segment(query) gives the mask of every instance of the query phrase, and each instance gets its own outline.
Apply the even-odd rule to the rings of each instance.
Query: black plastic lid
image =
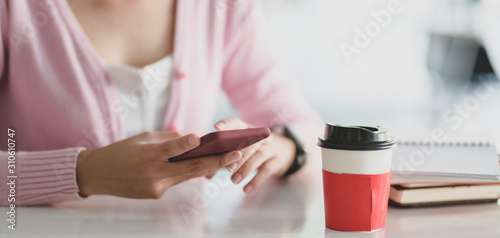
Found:
[[[318,146],[331,149],[350,150],[380,150],[392,148],[395,144],[395,139],[389,135],[388,130],[380,127],[360,126],[349,126],[333,125],[326,123],[324,136],[319,138]]]

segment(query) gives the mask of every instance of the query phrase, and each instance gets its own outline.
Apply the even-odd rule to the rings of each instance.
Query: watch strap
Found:
[[[287,177],[296,172],[301,168],[302,168],[306,161],[307,154],[305,150],[303,145],[295,134],[287,127],[285,127],[283,133],[283,135],[290,139],[294,143],[296,148],[294,161],[290,168],[288,169],[282,177],[284,178]]]

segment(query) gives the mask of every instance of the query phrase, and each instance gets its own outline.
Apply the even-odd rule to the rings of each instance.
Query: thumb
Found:
[[[161,131],[156,131],[154,132],[146,132],[139,135],[141,138],[141,142],[146,143],[160,143],[181,137],[180,133],[175,132]]]
[[[163,156],[159,156],[159,159],[163,161],[166,158],[170,158],[182,154],[199,146],[200,142],[200,138],[195,134],[189,134],[184,136],[166,141],[167,142],[159,143],[157,144],[158,148],[158,152]]]
[[[218,122],[214,125],[214,128],[219,131],[228,130],[245,129],[254,127],[246,123],[240,119],[236,117],[231,117],[226,119],[225,119]]]

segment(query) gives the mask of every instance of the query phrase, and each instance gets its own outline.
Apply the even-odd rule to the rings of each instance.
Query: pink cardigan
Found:
[[[115,97],[114,86],[107,71],[65,0],[18,0],[12,1],[0,0],[1,45],[0,50],[0,124],[4,139],[0,146],[0,176],[1,180],[0,205],[8,205],[6,198],[9,193],[5,180],[8,174],[7,163],[7,128],[15,129],[16,171],[16,205],[49,204],[80,199],[75,178],[76,155],[84,148],[94,148],[104,146],[124,138],[119,118],[120,113],[127,114],[127,105],[119,105]],[[270,52],[257,17],[259,13],[255,1],[215,0],[183,0],[177,2],[173,67],[171,85],[171,97],[162,130],[175,130],[183,134],[195,132],[201,135],[209,131],[212,125],[218,92],[224,90],[245,121],[259,126],[296,125],[319,121],[302,97],[285,81],[286,77],[279,72],[276,60]]]

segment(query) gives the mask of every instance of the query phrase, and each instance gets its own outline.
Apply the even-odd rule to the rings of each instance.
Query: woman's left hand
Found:
[[[231,178],[234,184],[238,184],[248,176],[253,170],[259,170],[255,176],[243,189],[245,193],[250,193],[259,187],[263,182],[272,177],[279,177],[283,176],[293,163],[295,156],[296,147],[292,140],[282,135],[272,133],[269,137],[241,150],[242,154],[242,158],[238,161],[231,164],[226,168],[233,173]],[[221,131],[226,130],[245,129],[255,127],[244,122],[238,118],[232,117],[218,122],[214,126],[216,130]]]

